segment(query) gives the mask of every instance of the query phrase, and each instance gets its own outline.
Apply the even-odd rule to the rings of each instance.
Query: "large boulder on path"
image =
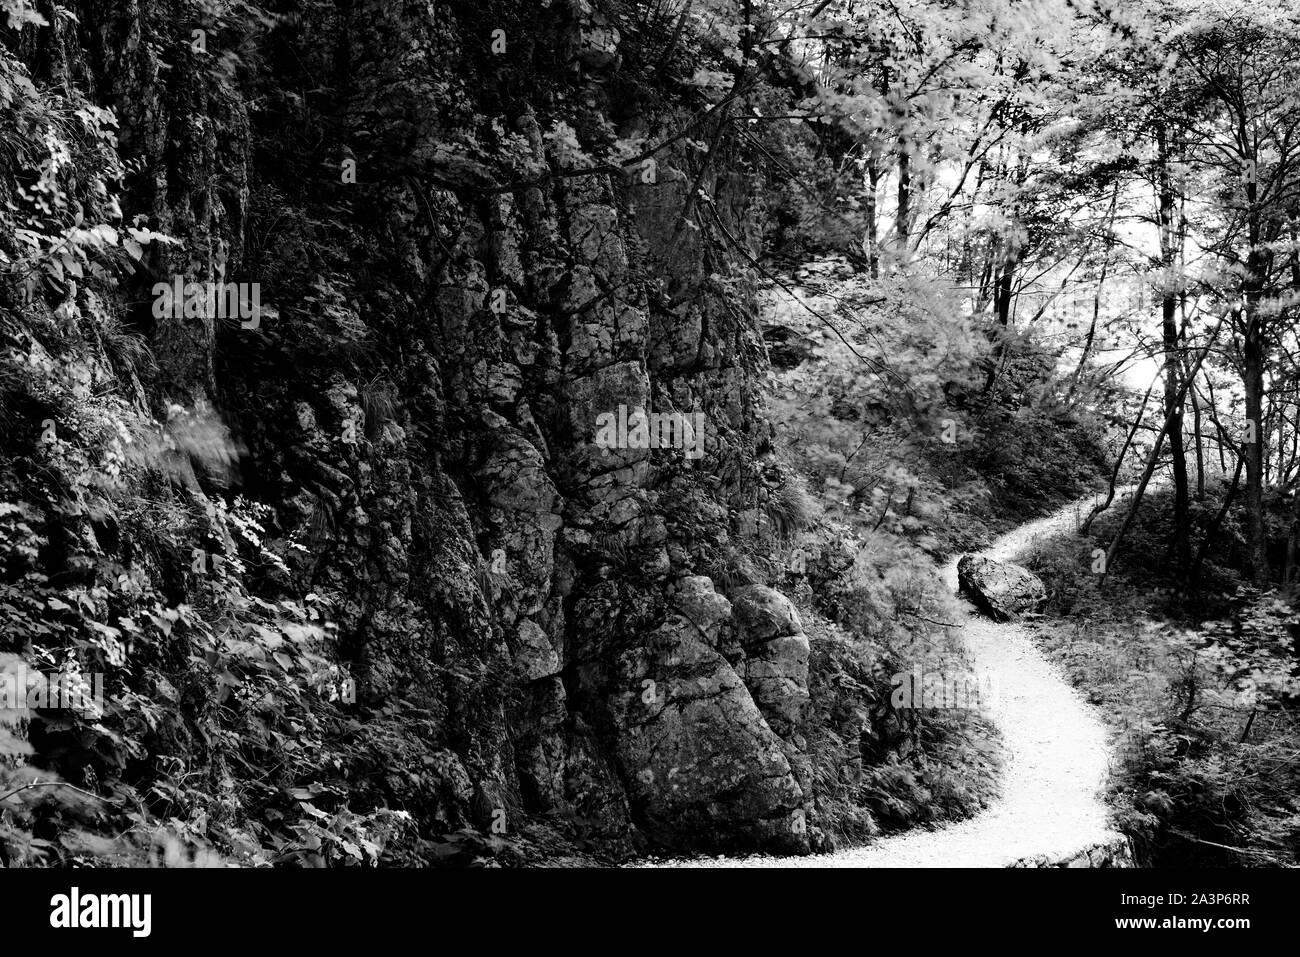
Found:
[[[995,621],[1006,621],[1023,614],[1040,611],[1046,600],[1046,589],[1040,579],[1023,567],[1012,563],[998,561],[967,553],[958,562],[959,591]]]

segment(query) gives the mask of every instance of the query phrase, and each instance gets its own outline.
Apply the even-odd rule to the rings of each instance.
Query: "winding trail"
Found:
[[[1110,828],[1101,795],[1111,762],[1105,729],[1094,711],[1035,647],[1026,628],[1016,623],[995,623],[964,602],[958,618],[966,653],[975,675],[992,677],[997,694],[986,712],[1004,737],[1005,757],[1000,796],[990,808],[969,820],[932,829],[916,829],[877,840],[866,846],[801,858],[761,856],[692,859],[674,865],[725,867],[1004,867],[1031,856],[1061,861],[1093,846],[1124,840]],[[1043,519],[1021,526],[998,539],[981,554],[999,560],[1011,560],[1038,537],[1074,530],[1098,496],[1089,496]],[[957,591],[956,556],[941,568],[950,589]],[[1124,500],[1118,492],[1112,509]]]

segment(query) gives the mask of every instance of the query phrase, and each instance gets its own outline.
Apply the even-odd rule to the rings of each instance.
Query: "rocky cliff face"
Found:
[[[270,5],[260,26],[166,0],[80,1],[68,19],[46,4],[47,26],[28,25],[11,48],[41,89],[76,88],[118,116],[123,220],[179,240],[149,244],[134,275],[98,288],[120,320],[146,337],[157,362],[122,387],[157,416],[201,416],[239,457],[224,477],[195,467],[186,495],[198,501],[236,493],[271,507],[268,536],[305,544],[283,570],[259,575],[263,595],[320,595],[337,624],[339,654],[359,680],[348,740],[359,741],[348,779],[370,802],[411,811],[424,838],[469,824],[506,835],[539,818],[575,822],[575,833],[658,847],[807,851],[811,791],[802,728],[808,708],[808,642],[790,602],[762,585],[730,590],[732,546],[760,524],[769,433],[758,394],[765,362],[743,250],[755,245],[764,185],[727,112],[659,79],[648,37],[619,28],[618,4],[576,0],[535,3],[342,2]],[[263,307],[259,327],[149,314],[150,288],[181,275],[186,281],[258,283]],[[638,438],[635,410],[683,415],[701,442],[657,449]],[[167,567],[117,544],[116,556],[161,580]],[[629,442],[597,442],[600,429],[630,412]],[[194,598],[178,578],[174,599]]]

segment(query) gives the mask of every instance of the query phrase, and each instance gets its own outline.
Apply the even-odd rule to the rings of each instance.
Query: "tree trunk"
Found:
[[[1247,431],[1242,441],[1246,475],[1245,503],[1247,514],[1249,556],[1252,579],[1258,585],[1265,586],[1270,578],[1266,549],[1266,531],[1263,501],[1264,471],[1263,466],[1265,437],[1263,433],[1264,349],[1256,305],[1258,297],[1257,291],[1253,302],[1248,292],[1246,307],[1247,316],[1243,350],[1243,382]]]
[[[1192,404],[1196,462],[1196,490],[1195,497],[1198,502],[1203,500],[1205,496],[1205,472],[1204,449],[1202,431],[1203,426],[1200,406],[1196,390],[1192,389],[1189,393],[1189,397]]]
[[[1107,234],[1104,255],[1093,302],[1092,316],[1082,352],[1065,399],[1065,404],[1069,406],[1077,389],[1094,345],[1102,298],[1110,266],[1113,243],[1113,228],[1116,215],[1119,187],[1117,182],[1113,189],[1106,225]]]
[[[1110,506],[1113,500],[1117,485],[1118,476],[1126,454],[1140,425],[1144,413],[1156,384],[1154,379],[1146,393],[1123,446],[1117,457],[1111,474],[1107,496],[1104,501],[1095,505],[1079,528],[1079,535],[1087,535],[1092,523],[1099,514]]]
[[[900,258],[905,259],[909,250],[912,211],[911,207],[912,191],[911,158],[909,145],[905,135],[899,138],[899,151],[897,169],[897,199],[896,228]]]
[[[1244,281],[1243,385],[1247,434],[1243,438],[1246,478],[1245,502],[1247,513],[1249,556],[1252,579],[1262,588],[1270,579],[1266,547],[1266,530],[1263,501],[1265,436],[1263,419],[1265,344],[1259,305],[1266,277],[1267,255],[1261,244],[1262,236],[1261,213],[1258,200],[1258,183],[1256,175],[1249,175],[1246,184],[1249,250]],[[1244,154],[1249,140],[1243,130],[1238,138]],[[1257,169],[1255,156],[1249,155],[1247,159],[1252,170]]]
[[[1170,168],[1170,155],[1166,128],[1161,124],[1156,128],[1161,258],[1164,271],[1161,295],[1162,340],[1164,365],[1166,430],[1170,449],[1174,488],[1173,545],[1178,579],[1185,582],[1190,566],[1189,491],[1183,433],[1183,396],[1186,391],[1180,382],[1179,331],[1177,319],[1182,278],[1175,279],[1178,257],[1176,229],[1177,199]]]
[[[1103,580],[1109,573],[1121,542],[1136,513],[1154,470],[1170,424],[1167,420],[1158,434],[1143,474],[1135,491],[1129,509],[1107,551],[1105,559],[1105,570],[1102,576]],[[1215,327],[1189,375],[1182,385],[1183,393],[1190,386],[1209,352],[1224,322],[1222,317]],[[1177,395],[1177,404],[1181,405],[1183,394]]]
[[[1214,421],[1218,424],[1218,417],[1216,411],[1218,407],[1212,377],[1208,373],[1205,379],[1209,396],[1207,406]],[[1221,473],[1226,475],[1225,445],[1221,433],[1216,440]]]
[[[879,272],[880,262],[878,227],[878,186],[881,175],[879,158],[874,148],[871,152],[867,168],[868,187],[866,217],[866,246],[869,276],[874,282],[880,278]]]

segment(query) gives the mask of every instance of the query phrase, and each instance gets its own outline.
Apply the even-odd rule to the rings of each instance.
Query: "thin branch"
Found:
[[[91,798],[112,805],[116,805],[114,801],[64,782],[52,781],[27,784],[6,793],[0,796],[0,803],[26,790],[50,787],[65,787]]]

